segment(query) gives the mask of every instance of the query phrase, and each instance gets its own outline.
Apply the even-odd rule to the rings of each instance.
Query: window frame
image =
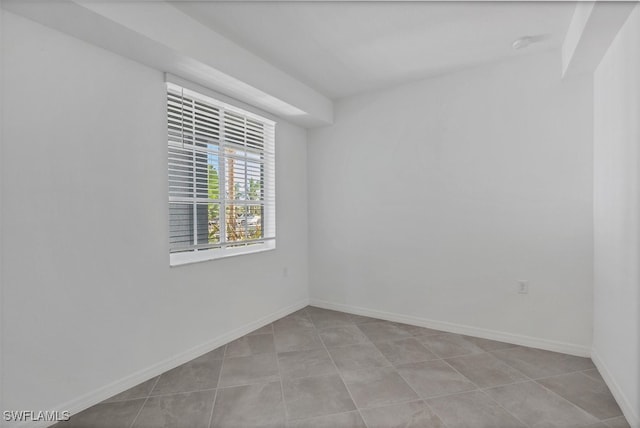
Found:
[[[229,157],[223,154],[224,148],[237,144],[225,140],[224,128],[230,124],[225,113],[241,116],[247,120],[256,121],[264,125],[263,139],[264,147],[262,151],[265,172],[260,181],[263,194],[255,205],[245,200],[244,205],[249,206],[253,205],[262,207],[261,238],[254,240],[223,241],[223,236],[227,233],[221,233],[220,244],[212,248],[195,248],[198,244],[191,244],[191,248],[180,251],[174,251],[171,246],[171,216],[167,215],[169,232],[169,258],[170,266],[175,266],[273,250],[276,246],[275,150],[275,121],[248,110],[225,102],[228,98],[207,90],[196,85],[190,85],[180,79],[172,79],[167,75],[165,90],[166,96],[166,110],[167,148],[168,158],[167,171],[170,176],[171,167],[170,163],[172,143],[170,136],[169,92],[183,91],[184,96],[220,110],[218,139],[210,138],[218,148],[218,155],[222,166]],[[231,205],[235,207],[243,205],[236,203],[243,199],[229,199],[223,184],[221,183],[219,199],[208,199],[219,205],[219,222],[221,230],[227,231],[227,213],[222,211],[223,207]],[[169,207],[178,203],[191,204],[195,213],[198,203],[203,203],[194,193],[193,201],[184,201],[189,198],[172,196],[171,187],[167,191]],[[193,220],[192,229],[195,242],[199,233],[197,221]],[[224,176],[227,168],[217,170],[219,175]],[[193,168],[197,168],[195,158],[191,158]],[[248,168],[248,161],[244,160],[244,169]],[[182,142],[184,148],[186,140],[183,133]],[[195,177],[192,185],[194,189],[197,185]],[[245,159],[248,159],[248,153],[245,149]],[[170,185],[172,180],[168,176]],[[195,141],[194,135],[191,142]],[[224,183],[224,177],[220,180]]]

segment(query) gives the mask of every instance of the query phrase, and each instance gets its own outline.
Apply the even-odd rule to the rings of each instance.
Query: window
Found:
[[[169,82],[167,87],[170,263],[175,265],[264,250],[275,248],[275,123],[269,120],[218,101]]]

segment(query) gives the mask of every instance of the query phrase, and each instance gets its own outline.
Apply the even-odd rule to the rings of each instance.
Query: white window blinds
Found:
[[[193,255],[197,253],[201,260],[275,247],[275,123],[251,113],[246,112],[172,83],[167,83],[168,134],[169,212],[169,241],[172,260],[180,263],[194,261]]]

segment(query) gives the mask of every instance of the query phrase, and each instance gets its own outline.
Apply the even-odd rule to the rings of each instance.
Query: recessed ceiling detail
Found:
[[[334,99],[358,93],[382,88],[479,64],[560,47],[575,8],[575,3],[560,2],[193,2],[174,2],[174,6],[322,93]],[[519,51],[512,48],[513,41],[524,35],[548,35],[548,39]]]

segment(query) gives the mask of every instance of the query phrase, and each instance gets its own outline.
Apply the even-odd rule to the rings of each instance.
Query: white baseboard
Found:
[[[52,409],[60,411],[67,410],[75,414],[106,399],[200,356],[308,305],[355,314],[434,329],[521,345],[579,356],[587,357],[591,355],[591,349],[584,346],[492,330],[394,313],[314,299],[305,299],[215,338],[205,343],[125,377],[77,398],[57,406]],[[594,361],[633,428],[640,428],[632,423],[634,415],[631,407],[600,361],[596,362],[596,355]],[[49,422],[16,425],[20,427],[47,427]]]
[[[637,412],[638,410],[632,406],[631,402],[627,397],[613,377],[611,373],[596,349],[592,349],[591,356],[593,362],[602,377],[609,388],[616,401],[620,407],[631,428],[640,428],[640,416]]]
[[[300,309],[308,305],[309,300],[305,299],[281,309],[269,315],[256,320],[179,354],[97,389],[77,398],[53,407],[51,410],[56,410],[60,411],[67,410],[73,415],[103,401],[112,396],[126,390],[202,355],[228,343]],[[19,427],[47,427],[53,423],[44,421],[42,422],[32,422],[15,425]]]
[[[371,309],[355,306],[336,303],[311,298],[309,305],[365,316],[429,328],[439,330],[510,343],[518,345],[536,348],[578,356],[587,357],[591,356],[591,349],[585,346],[504,332],[480,328],[472,326],[440,321]]]

